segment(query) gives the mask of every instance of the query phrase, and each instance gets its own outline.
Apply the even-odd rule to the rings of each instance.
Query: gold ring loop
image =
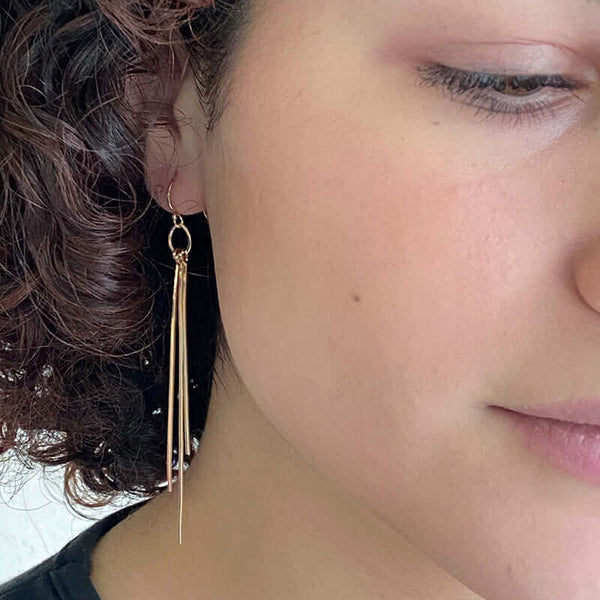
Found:
[[[169,232],[168,239],[168,243],[169,247],[174,254],[176,250],[172,243],[172,236],[176,228],[180,228],[184,230],[186,234],[187,238],[187,248],[182,252],[189,253],[192,247],[192,239],[189,230],[186,225],[182,222],[183,223],[173,226]]]

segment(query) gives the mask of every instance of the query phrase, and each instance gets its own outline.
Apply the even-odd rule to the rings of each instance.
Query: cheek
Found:
[[[476,393],[486,369],[498,368],[493,323],[500,320],[506,281],[514,251],[507,232],[515,224],[497,209],[505,192],[497,183],[486,187],[483,179],[449,183],[456,167],[430,155],[424,137],[405,140],[406,153],[350,121],[335,121],[327,116],[296,129],[291,123],[255,127],[256,118],[234,123],[235,139],[223,138],[222,188],[219,193],[219,223],[213,239],[223,323],[236,365],[252,397],[282,433],[316,464],[337,460],[334,452],[346,457],[335,468],[339,473],[351,463],[360,486],[376,475],[372,464],[380,464],[383,471],[400,472],[398,464],[414,453],[422,436],[444,438],[443,430],[461,416],[458,404]],[[420,469],[415,456],[415,473]]]

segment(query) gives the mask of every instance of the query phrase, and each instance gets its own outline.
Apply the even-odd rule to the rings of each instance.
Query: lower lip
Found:
[[[576,424],[550,419],[533,417],[498,407],[493,406],[507,416],[517,428],[524,435],[527,446],[554,466],[567,472],[576,477],[595,484],[600,485],[600,426]]]

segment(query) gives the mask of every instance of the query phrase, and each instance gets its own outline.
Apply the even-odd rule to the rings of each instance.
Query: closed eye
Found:
[[[557,74],[545,75],[503,75],[457,69],[436,63],[417,67],[420,86],[440,86],[445,90],[450,92],[451,100],[456,96],[463,96],[468,99],[464,103],[478,108],[476,115],[483,109],[486,113],[486,119],[499,115],[513,115],[515,125],[524,117],[533,119],[540,118],[547,114],[555,115],[553,111],[558,103],[547,100],[548,96],[560,96],[558,100],[564,100],[564,92],[568,93],[583,102],[576,92],[585,85]],[[552,89],[551,94],[540,94],[543,90]],[[521,98],[533,98],[526,101]]]

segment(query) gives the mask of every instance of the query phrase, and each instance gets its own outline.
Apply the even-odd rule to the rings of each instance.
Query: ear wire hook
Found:
[[[167,196],[168,204],[171,210],[174,215],[178,216],[178,214],[175,210],[172,204],[171,199],[171,193],[172,187],[175,181],[174,178],[169,184]]]
[[[173,179],[169,185],[168,192],[167,196],[168,204],[173,214],[173,220],[176,226],[180,226],[183,225],[183,220],[180,214],[176,212],[171,202],[171,190],[175,180]],[[202,213],[206,221],[208,222],[208,217],[206,211],[202,209]]]

